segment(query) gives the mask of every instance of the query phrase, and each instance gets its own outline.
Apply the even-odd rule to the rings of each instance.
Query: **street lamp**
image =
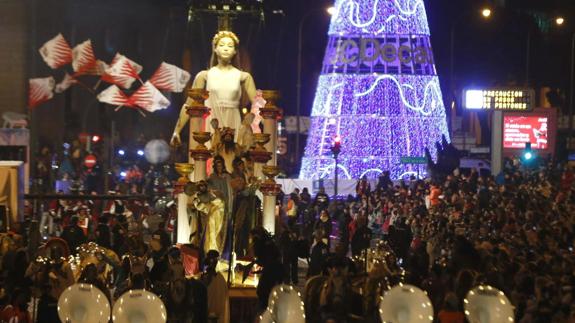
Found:
[[[564,24],[565,20],[563,17],[560,16],[556,18],[555,21],[556,25],[560,26]]]
[[[301,19],[299,23],[298,32],[298,45],[297,68],[297,73],[296,96],[296,117],[297,123],[296,127],[297,131],[295,148],[296,154],[297,159],[299,159],[300,143],[300,134],[301,128],[300,124],[301,106],[301,95],[302,61],[302,48],[303,28],[306,21],[308,17],[310,17],[312,13],[316,13],[325,10],[322,8],[317,8],[307,12]],[[326,9],[326,10],[329,15],[334,15],[337,10],[335,7],[330,7]]]
[[[486,8],[482,9],[481,13],[484,18],[489,18],[491,16],[492,12],[490,8]]]
[[[331,147],[331,151],[335,162],[334,173],[334,197],[338,198],[337,197],[338,191],[338,157],[341,151],[341,138],[338,134],[334,139],[333,146]]]
[[[326,10],[329,15],[332,16],[335,14],[336,14],[337,10],[337,8],[333,6],[330,7],[326,9],[328,10]]]

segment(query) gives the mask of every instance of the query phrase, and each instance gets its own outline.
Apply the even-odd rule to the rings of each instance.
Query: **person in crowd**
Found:
[[[39,259],[31,263],[26,271],[26,276],[31,278],[37,288],[40,292],[40,297],[38,301],[38,307],[37,314],[38,322],[58,322],[57,304],[60,296],[65,289],[74,283],[74,276],[70,265],[64,257],[64,251],[59,246],[51,246],[49,250],[49,257]]]
[[[353,219],[350,214],[349,208],[345,207],[344,201],[338,201],[336,209],[336,213],[335,217],[337,221],[338,230],[339,236],[338,246],[340,246],[342,254],[347,254],[349,249],[350,239],[350,231],[349,226]]]
[[[128,225],[126,217],[122,213],[116,216],[115,223],[112,228],[112,249],[119,255],[123,255],[126,251],[126,236],[128,232]]]
[[[98,272],[97,266],[94,264],[88,264],[83,270],[78,279],[78,283],[83,283],[90,284],[96,287],[105,294],[107,298],[110,302],[112,300],[109,289],[107,287],[105,282],[99,277]]]
[[[284,266],[285,279],[285,283],[290,284],[297,285],[299,280],[298,279],[298,240],[299,242],[298,235],[294,230],[294,226],[286,225],[280,235],[280,239],[279,244],[282,257],[282,262]]]
[[[328,249],[331,244],[330,242],[330,238],[332,231],[333,225],[327,209],[322,209],[320,212],[319,218],[316,222],[314,226],[314,231],[321,231],[322,233],[322,237],[323,241],[328,247]]]
[[[311,205],[311,196],[307,187],[304,187],[301,192],[299,196],[299,200],[301,204],[302,203],[308,206]]]
[[[31,279],[25,275],[29,265],[28,256],[24,247],[19,249],[5,251],[2,256],[2,261],[1,268],[2,274],[0,278],[3,283],[4,290],[9,296],[14,290],[19,289],[24,292],[29,290],[32,284]]]
[[[165,221],[161,221],[163,222],[158,223],[158,227],[156,231],[153,232],[152,237],[154,239],[160,240],[159,241],[161,245],[160,251],[161,249],[164,253],[172,244],[170,236],[166,231],[165,226]]]
[[[139,167],[137,166],[139,165],[132,165],[126,173],[126,175],[124,179],[125,182],[129,184],[134,184],[138,186],[142,184],[143,178],[143,173]]]
[[[253,245],[253,254],[255,259],[253,263],[258,265],[262,270],[253,273],[260,273],[259,280],[256,290],[258,301],[257,311],[261,313],[267,308],[270,293],[274,286],[283,283],[285,275],[283,265],[281,261],[281,253],[278,245],[271,235],[263,227],[259,226],[251,230],[250,234]],[[244,269],[244,276],[245,278],[246,269],[250,270],[249,266]]]
[[[314,233],[314,242],[311,248],[309,264],[307,274],[307,278],[319,275],[323,272],[325,260],[329,252],[327,244],[324,241],[324,233],[320,230],[316,230]]]
[[[216,270],[219,259],[219,252],[215,250],[209,250],[206,255],[205,262],[205,269],[201,276],[200,281],[207,287],[208,313],[208,320],[212,320],[219,323],[226,323],[230,322],[229,311],[228,288],[226,280],[222,274]]]
[[[60,237],[67,242],[71,252],[75,253],[78,246],[86,242],[86,237],[82,228],[78,224],[79,217],[75,216],[71,218],[69,225],[65,227]]]
[[[356,195],[358,198],[362,198],[364,196],[369,196],[371,191],[371,186],[365,175],[357,182],[356,187]]]
[[[388,191],[389,189],[393,188],[393,182],[390,177],[390,172],[388,171],[383,171],[378,178],[378,181],[376,186],[376,190],[384,193]]]
[[[293,192],[289,194],[288,200],[286,206],[286,213],[288,226],[293,226],[297,222],[299,198],[297,192]]]
[[[320,187],[320,188],[313,202],[313,206],[317,214],[319,214],[321,210],[327,209],[329,205],[330,199],[328,195],[326,194],[325,189],[324,187]]]
[[[9,296],[11,300],[9,304],[5,306],[0,312],[0,322],[14,323],[32,323],[31,316],[28,310],[28,304],[30,300],[30,296],[28,292],[24,290],[18,289],[14,289]]]
[[[448,293],[445,297],[442,308],[439,312],[438,317],[440,323],[465,323],[465,318],[464,313],[460,309],[460,305],[458,304],[458,300],[457,296],[453,293]]]
[[[372,230],[367,226],[367,219],[361,215],[357,220],[357,228],[354,233],[351,240],[351,250],[353,256],[359,256],[365,253],[365,251],[369,248],[372,234]]]
[[[96,241],[96,243],[100,246],[110,249],[112,248],[111,241],[111,234],[110,229],[108,223],[108,217],[104,215],[103,215],[98,218],[98,224],[95,231]]]

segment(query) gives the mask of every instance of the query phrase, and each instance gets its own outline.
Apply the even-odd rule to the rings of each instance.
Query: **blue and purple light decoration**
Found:
[[[335,163],[330,150],[336,135],[341,137],[341,153],[339,157],[338,178],[356,179],[365,175],[370,178],[377,177],[383,170],[390,170],[393,180],[413,174],[425,175],[426,165],[400,165],[400,157],[423,157],[426,146],[436,156],[435,142],[440,141],[442,135],[449,137],[442,95],[434,63],[426,14],[423,0],[335,0],[336,13],[332,17],[327,48],[312,110],[310,131],[299,177],[309,179],[330,178],[334,176]]]

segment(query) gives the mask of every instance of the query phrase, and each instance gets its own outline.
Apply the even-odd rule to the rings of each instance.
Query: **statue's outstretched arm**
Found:
[[[243,72],[242,82],[243,88],[247,94],[250,101],[252,103],[256,95],[256,88],[255,83],[252,76],[248,73],[247,72]]]
[[[182,107],[180,111],[179,117],[174,130],[171,141],[171,145],[178,146],[181,144],[180,135],[182,129],[187,123],[189,121],[189,117],[187,113],[187,107],[192,104],[191,98],[187,97],[186,101]],[[207,71],[200,71],[196,76],[192,84],[192,88],[205,88],[206,83]]]

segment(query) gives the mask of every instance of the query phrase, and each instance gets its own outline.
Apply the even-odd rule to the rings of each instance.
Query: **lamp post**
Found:
[[[331,148],[331,152],[332,152],[335,164],[334,169],[334,197],[337,198],[338,190],[338,157],[341,151],[341,139],[339,135],[334,138],[334,142],[332,147]]]
[[[569,104],[568,115],[569,113],[568,130],[567,148],[569,151],[571,140],[572,142],[573,128],[574,93],[575,71],[574,72],[575,66],[575,32],[572,35],[571,43],[570,76]]]
[[[296,95],[296,119],[297,123],[296,128],[297,130],[295,148],[296,153],[299,160],[300,142],[300,134],[301,128],[300,124],[301,106],[301,99],[302,65],[302,50],[303,28],[307,20],[312,14],[324,10],[321,8],[317,8],[307,12],[301,19],[299,23],[298,30],[298,44],[297,67],[297,72]],[[333,15],[335,12],[335,8],[330,6],[327,10],[328,15]]]

